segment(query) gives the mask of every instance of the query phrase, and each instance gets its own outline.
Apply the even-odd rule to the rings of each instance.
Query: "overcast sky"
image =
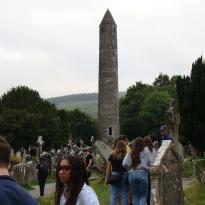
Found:
[[[98,29],[105,12],[109,8],[118,27],[118,54],[119,90],[124,91],[137,81],[151,84],[160,73],[171,75],[190,75],[192,63],[199,57],[205,53],[205,0],[125,0],[17,0],[0,0],[0,96],[11,88],[20,85],[25,85],[39,92],[42,98],[46,98],[71,94],[97,92],[98,88],[98,70],[99,36]]]

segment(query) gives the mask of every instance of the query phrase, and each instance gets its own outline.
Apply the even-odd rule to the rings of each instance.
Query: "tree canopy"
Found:
[[[127,134],[130,138],[134,138],[138,136],[144,136],[148,134],[153,134],[157,136],[160,124],[164,123],[165,119],[165,114],[168,106],[170,95],[168,90],[167,90],[162,86],[166,86],[170,83],[168,77],[168,82],[163,85],[158,86],[158,84],[153,85],[149,85],[139,82],[127,89],[127,94],[121,99],[120,104],[120,126],[122,134]]]
[[[9,141],[14,148],[18,148],[24,147],[26,148],[30,145],[35,145],[38,136],[42,136],[45,142],[45,148],[48,149],[52,147],[59,147],[68,143],[68,137],[72,136],[73,140],[77,140],[82,139],[89,144],[89,140],[92,135],[96,136],[96,122],[92,120],[89,116],[79,110],[69,111],[57,110],[54,104],[52,104],[45,100],[41,98],[38,92],[31,89],[25,86],[17,86],[19,87],[13,88],[6,93],[1,96],[0,101],[0,134],[7,136]]]
[[[200,57],[192,64],[191,77],[186,76],[178,78],[177,83],[177,93],[178,105],[181,118],[180,129],[180,133],[184,138],[186,142],[190,141],[199,151],[204,151],[205,143],[205,139],[204,135],[205,131],[205,93],[205,64],[202,57]]]

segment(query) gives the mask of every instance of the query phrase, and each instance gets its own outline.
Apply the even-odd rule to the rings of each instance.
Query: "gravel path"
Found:
[[[46,196],[52,195],[50,194],[54,193],[55,189],[55,183],[49,183],[45,185],[45,189],[44,194]],[[28,192],[35,198],[38,198],[40,195],[39,186],[37,185],[32,187],[34,188],[34,189]]]

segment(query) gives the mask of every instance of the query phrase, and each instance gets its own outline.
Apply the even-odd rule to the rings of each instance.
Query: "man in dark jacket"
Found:
[[[161,134],[160,147],[161,145],[163,140],[170,140],[174,143],[173,137],[169,134],[169,130],[167,126],[166,125],[162,125],[160,128],[160,136]]]
[[[9,144],[6,140],[6,139],[0,136],[0,204],[3,205],[38,205],[38,203],[21,187],[17,184],[13,178],[9,176],[9,170],[8,172],[9,167],[10,159],[11,148]]]
[[[40,163],[39,161],[36,167],[37,171],[37,178],[39,183],[40,191],[40,196],[44,196],[44,191],[47,175],[48,177],[48,166],[45,161],[41,156],[40,159]]]

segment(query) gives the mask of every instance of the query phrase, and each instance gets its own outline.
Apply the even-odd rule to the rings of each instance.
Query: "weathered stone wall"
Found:
[[[171,141],[167,140],[163,141],[162,145],[158,151],[157,156],[155,162],[151,168],[150,167],[151,185],[151,205],[183,205],[184,203],[184,194],[182,184],[182,177],[183,167],[182,160],[176,149],[174,145]]]
[[[18,184],[23,185],[27,184],[27,183],[36,178],[36,171],[34,166],[32,165],[34,164],[21,163],[16,165],[13,168],[13,176]]]

